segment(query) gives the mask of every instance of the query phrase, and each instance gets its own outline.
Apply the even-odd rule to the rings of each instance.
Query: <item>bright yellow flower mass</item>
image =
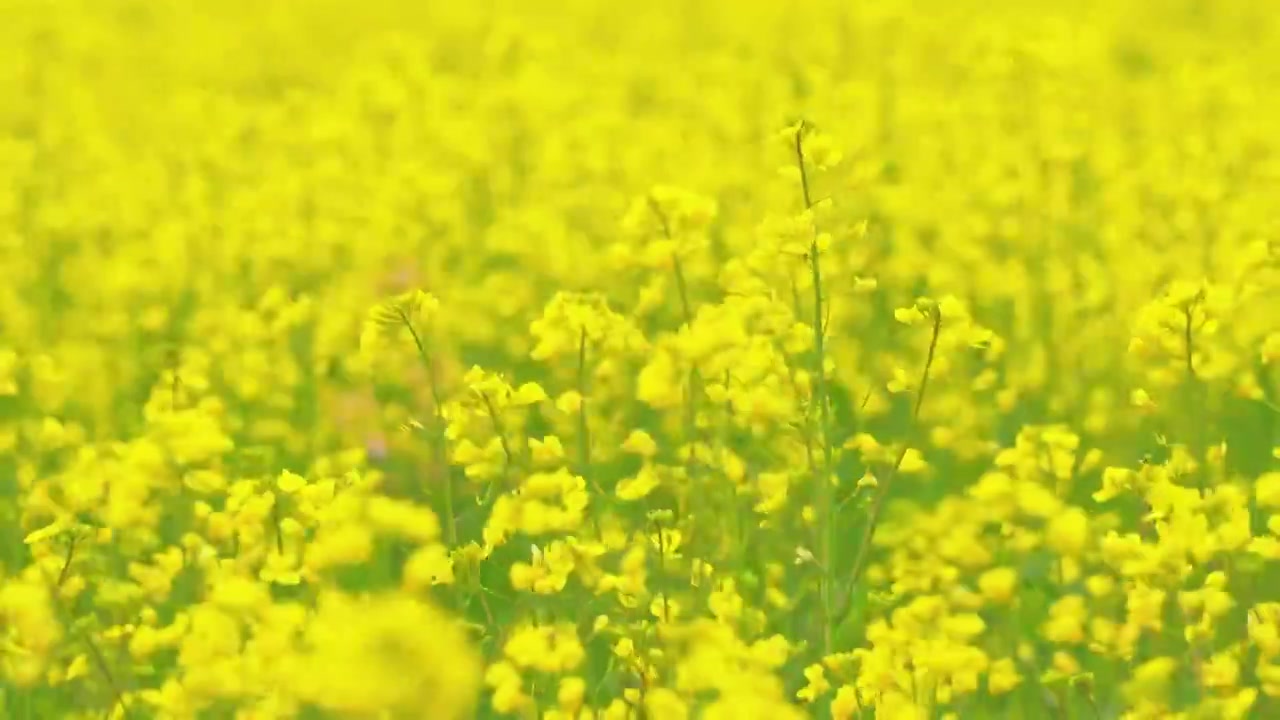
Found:
[[[1267,1],[1082,0],[1042,7],[1006,0],[540,2],[0,0],[0,680],[0,718],[680,720],[702,718],[1280,718],[1280,181],[1279,16]]]

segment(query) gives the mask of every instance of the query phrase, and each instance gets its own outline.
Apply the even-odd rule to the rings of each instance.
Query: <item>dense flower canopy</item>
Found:
[[[1280,717],[1280,228],[1274,205],[1280,191],[1280,22],[1266,2],[1082,0],[1048,8],[1005,0],[768,3],[720,0],[421,3],[404,0],[0,0],[0,493],[0,718],[513,718],[537,720],[1056,718]]]

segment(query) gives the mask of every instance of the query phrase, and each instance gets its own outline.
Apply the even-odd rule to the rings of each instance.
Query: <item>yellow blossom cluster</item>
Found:
[[[1082,0],[1041,8],[1007,0],[764,3],[705,0],[425,3],[403,0],[0,0],[0,540],[0,719],[706,720],[1039,718],[1227,720],[1280,717],[1280,181],[1279,14],[1265,1]]]

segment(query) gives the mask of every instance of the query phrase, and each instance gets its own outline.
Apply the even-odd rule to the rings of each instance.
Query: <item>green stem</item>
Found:
[[[666,582],[666,559],[665,555],[666,551],[663,533],[663,527],[660,521],[655,518],[653,522],[656,530],[656,536],[659,553],[658,561],[659,579],[659,583],[665,586]],[[662,597],[663,623],[670,623],[671,619],[669,601],[669,594],[666,587],[661,588]]]
[[[603,490],[597,482],[592,470],[591,437],[588,413],[587,395],[588,391],[587,344],[587,335],[584,327],[580,333],[577,366],[577,389],[579,396],[578,431],[579,437],[579,460],[580,472],[604,503],[606,497]],[[602,529],[598,513],[591,513],[592,522],[597,535],[602,537]]]
[[[834,454],[831,442],[830,409],[826,376],[826,348],[825,339],[826,325],[818,235],[815,222],[810,249],[808,253],[813,290],[813,312],[814,352],[813,369],[815,388],[812,402],[817,404],[823,457],[822,468],[814,475],[817,486],[817,520],[819,527],[818,559],[822,575],[820,592],[822,609],[823,647],[824,655],[831,651],[834,624],[833,605],[833,554],[836,518],[833,513],[833,490],[831,484],[834,462]],[[805,126],[802,122],[795,132],[794,145],[796,160],[800,175],[803,200],[806,212],[812,212],[813,206],[803,148]]]
[[[447,467],[442,470],[443,494],[443,500],[446,518],[445,529],[447,546],[451,548],[456,547],[458,543],[456,519],[454,504],[453,490],[451,474]]]
[[[505,457],[507,470],[511,468],[515,460],[512,448],[507,439],[505,431],[505,427],[491,399],[486,393],[480,392],[479,394],[490,418],[495,432],[498,438]]]
[[[692,446],[698,440],[697,413],[697,402],[702,386],[702,378],[696,366],[691,366],[686,384],[687,396],[685,404],[684,433],[685,442],[691,446],[685,469],[691,480],[697,459]],[[679,254],[673,250],[671,257],[673,275],[675,280],[684,323],[691,331],[694,317],[688,286]],[[655,198],[650,195],[649,200],[650,209],[658,220],[664,237],[674,243],[674,236],[668,218]]]
[[[932,312],[932,332],[926,358],[914,403],[906,441],[872,502],[864,529],[850,574],[848,590],[845,596],[845,610],[852,604],[853,597],[870,556],[871,548],[874,537],[886,499],[919,427],[919,417],[924,401],[940,333],[942,318],[940,311],[935,307]]]
[[[802,434],[807,465],[810,471],[816,475],[820,471],[817,466],[813,446],[813,421],[811,413],[805,412],[803,420]],[[797,285],[792,279],[792,301],[796,317],[802,315],[803,302],[800,297]],[[796,395],[800,397],[800,387],[796,375],[795,369],[788,363],[788,370],[789,380]]]
[[[171,406],[170,411],[174,413],[178,412],[179,408],[179,400],[181,385],[181,379],[179,373],[180,364],[181,360],[179,351],[176,347],[171,350],[169,359],[170,363],[171,379]]]
[[[685,322],[691,324],[693,315],[688,292],[687,285],[678,254],[673,250],[672,254],[673,270]],[[650,209],[658,220],[664,236],[668,241],[674,243],[674,236],[668,218],[655,198],[651,195],[648,199]]]
[[[62,587],[69,575],[77,544],[78,539],[74,534],[69,537],[66,554],[64,556],[63,566],[60,571],[55,584],[55,589]]]
[[[1202,496],[1207,492],[1208,468],[1204,466],[1206,462],[1204,432],[1204,408],[1201,400],[1199,378],[1194,365],[1193,302],[1184,308],[1184,360],[1186,377],[1184,394],[1187,408],[1187,416],[1190,426],[1188,439],[1191,444],[1190,452],[1196,465],[1195,473],[1198,488]]]
[[[75,634],[85,647],[93,663],[111,692],[113,697],[112,712],[116,706],[120,706],[123,717],[130,720],[135,717],[133,709],[126,699],[125,693],[112,672],[105,656],[86,630]],[[69,630],[73,626],[71,612],[63,603],[58,594],[68,574],[75,547],[73,542],[64,558],[64,564],[59,573],[56,582],[49,582],[50,598],[65,627]],[[45,574],[46,582],[50,578]]]
[[[284,543],[279,506],[281,501],[281,497],[273,493],[273,500],[271,510],[272,521],[278,554],[284,556]]]
[[[591,459],[590,438],[590,433],[587,403],[587,369],[586,365],[587,349],[587,339],[585,329],[580,332],[577,366],[577,389],[579,396],[579,411],[578,415],[579,433],[579,455],[580,465],[584,474],[590,476]],[[594,485],[594,478],[589,476],[589,480]]]
[[[453,493],[452,475],[445,456],[445,423],[443,415],[443,406],[434,364],[419,334],[404,309],[397,309],[398,316],[409,332],[428,376],[428,382],[433,404],[433,416],[436,434],[433,451],[437,471],[442,475],[446,541],[449,547],[457,546],[457,527]]]

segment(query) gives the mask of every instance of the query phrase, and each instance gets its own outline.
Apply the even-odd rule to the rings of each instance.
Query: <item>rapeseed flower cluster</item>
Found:
[[[694,720],[1005,718],[1244,719],[1280,716],[1280,232],[1272,203],[1280,184],[1279,105],[1269,81],[1280,54],[1280,25],[1265,3],[1090,0],[1037,9],[1011,2],[815,2],[488,3],[82,0],[0,0],[0,410],[0,718]]]

